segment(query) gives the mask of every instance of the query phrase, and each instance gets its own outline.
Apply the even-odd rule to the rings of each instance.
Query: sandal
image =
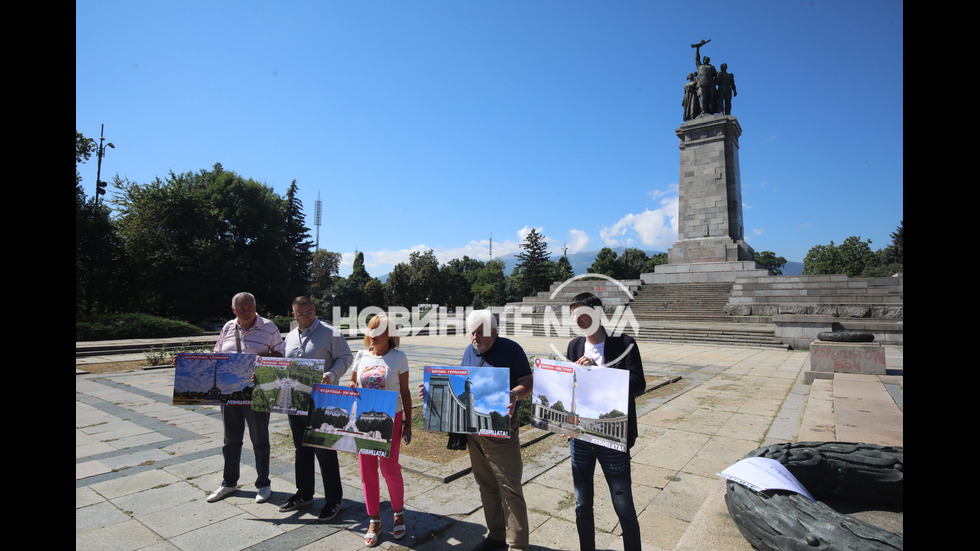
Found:
[[[369,547],[373,547],[377,545],[379,541],[380,534],[380,530],[382,522],[380,519],[370,519],[368,532],[366,534],[364,539],[365,545]],[[375,524],[377,524],[379,530],[376,532],[371,531]]]
[[[407,529],[404,518],[404,511],[395,511],[394,514],[394,520],[393,537],[397,540],[402,539],[406,535]],[[401,524],[398,524],[399,520],[401,520]]]

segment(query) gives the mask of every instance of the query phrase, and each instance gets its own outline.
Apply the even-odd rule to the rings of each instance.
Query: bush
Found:
[[[276,317],[271,320],[277,327],[281,333],[289,333],[291,324],[295,320],[290,316],[279,316],[281,317]]]
[[[203,334],[202,329],[190,323],[162,318],[144,314],[116,314],[112,315],[94,316],[85,321],[76,322],[76,341],[84,341],[135,338],[151,338],[185,336],[194,336]]]

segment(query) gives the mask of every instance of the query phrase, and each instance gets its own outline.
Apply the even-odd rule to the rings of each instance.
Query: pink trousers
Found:
[[[379,469],[385,480],[387,486],[392,507],[396,511],[402,511],[404,507],[404,484],[401,468],[398,460],[401,440],[402,440],[402,411],[395,415],[390,453],[388,457],[379,457],[367,454],[359,454],[358,457],[365,504],[369,516],[376,516],[380,514],[380,490]]]

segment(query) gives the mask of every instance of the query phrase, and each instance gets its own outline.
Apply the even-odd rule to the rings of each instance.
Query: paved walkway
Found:
[[[81,374],[76,377],[76,551],[137,550],[361,550],[366,525],[357,464],[353,454],[341,454],[345,493],[344,509],[332,524],[315,522],[323,497],[306,510],[279,514],[277,505],[294,491],[291,439],[285,415],[272,415],[272,501],[261,505],[254,502],[252,457],[247,437],[240,493],[214,504],[204,498],[221,483],[222,427],[217,406],[171,406],[173,372],[172,368],[112,374]],[[810,355],[799,351],[640,342],[646,374],[665,381],[681,377],[668,396],[639,400],[639,439],[631,451],[635,498],[645,550],[752,550],[733,524],[723,502],[724,483],[716,474],[761,445],[787,441],[834,440],[903,445],[903,348],[885,347],[890,376],[843,375],[805,385],[802,378]],[[390,506],[381,504],[386,529],[379,548],[427,550],[468,550],[486,534],[478,492],[470,474],[442,483],[469,465],[467,459],[443,466],[410,458],[411,446],[403,447],[409,536],[397,543],[390,538]],[[564,439],[533,429],[522,440],[538,440],[524,468],[524,489],[530,512],[532,550],[578,549],[568,449]],[[465,337],[405,337],[402,347],[412,362],[412,385],[421,381],[421,365],[458,365]],[[622,549],[619,527],[600,473],[596,478],[597,543],[600,549]],[[552,338],[518,338],[529,354],[552,354]]]

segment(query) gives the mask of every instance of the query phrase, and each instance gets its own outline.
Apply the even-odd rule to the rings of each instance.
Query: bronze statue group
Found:
[[[693,120],[701,115],[719,114],[730,115],[732,98],[737,95],[734,74],[727,72],[727,63],[722,63],[718,72],[710,62],[710,58],[706,56],[702,60],[699,49],[711,40],[703,40],[699,43],[690,45],[696,52],[695,60],[697,72],[689,74],[684,87],[683,112],[683,121]]]

